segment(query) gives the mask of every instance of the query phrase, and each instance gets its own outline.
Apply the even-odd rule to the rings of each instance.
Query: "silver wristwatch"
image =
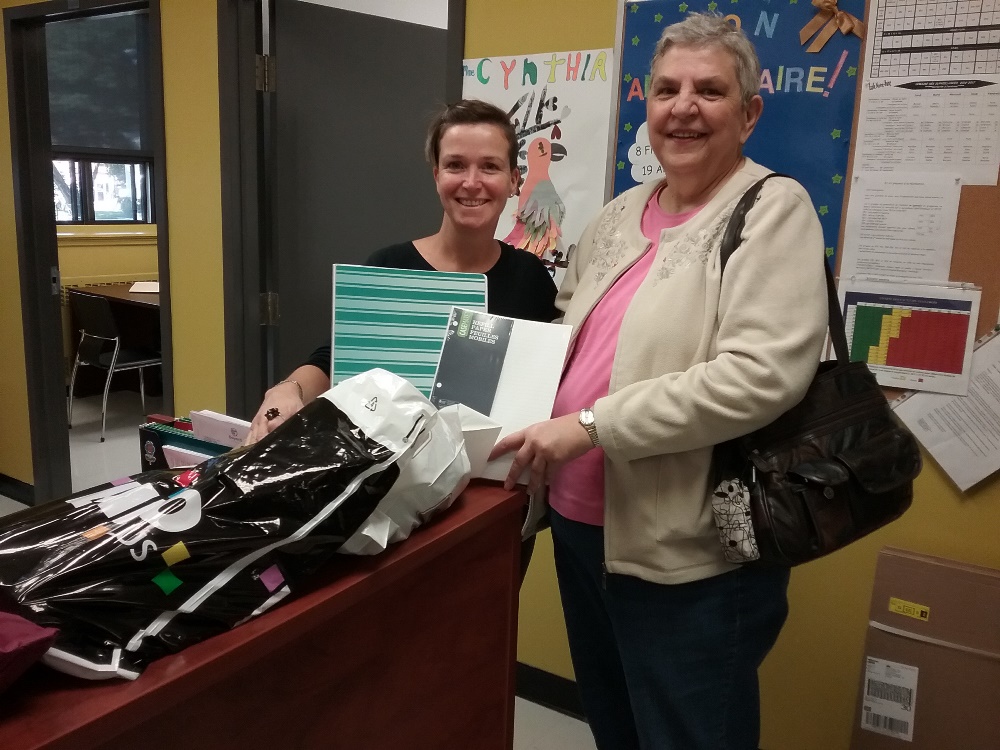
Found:
[[[580,410],[578,418],[579,422],[586,430],[594,446],[599,446],[600,442],[595,422],[594,411],[590,408],[585,408]]]

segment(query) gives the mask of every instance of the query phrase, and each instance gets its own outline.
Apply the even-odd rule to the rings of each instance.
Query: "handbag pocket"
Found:
[[[892,426],[859,444],[845,439],[851,447],[832,456],[817,456],[797,463],[784,471],[775,470],[786,457],[776,454],[769,457],[770,471],[756,471],[756,479],[748,488],[760,560],[786,565],[795,565],[825,555],[862,537],[899,517],[910,505],[912,498],[912,481],[921,469],[921,459],[915,440],[906,430]],[[841,442],[835,434],[827,438],[832,443]]]

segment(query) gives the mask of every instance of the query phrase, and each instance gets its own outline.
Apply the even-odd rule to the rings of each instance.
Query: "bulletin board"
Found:
[[[689,12],[716,12],[739,24],[754,44],[762,65],[761,96],[765,102],[762,117],[744,149],[746,156],[773,170],[791,175],[804,185],[814,202],[823,229],[827,256],[833,262],[838,244],[855,107],[861,36],[844,32],[828,22],[808,0],[700,0],[683,1],[647,0],[623,3],[619,8],[617,92],[612,195],[616,196],[639,183],[659,179],[663,174],[649,146],[645,126],[645,96],[649,81],[650,61],[663,27],[682,20]],[[864,0],[841,0],[840,7],[849,14],[864,14]]]
[[[1000,320],[1000,275],[998,259],[1000,255],[1000,230],[997,223],[1000,218],[1000,186],[990,185],[962,185],[949,277],[949,281],[971,283],[981,288],[982,292],[976,329],[977,338],[996,329]],[[857,130],[861,99],[860,95],[855,99],[852,132]],[[876,3],[869,0],[866,4],[864,19],[867,26],[872,20],[872,9]],[[865,60],[861,59],[857,75],[857,85],[859,89],[865,74]],[[850,198],[850,180],[844,180],[848,184],[844,198],[844,213]],[[855,167],[853,149],[848,167],[848,176],[853,175]],[[898,395],[900,391],[888,389],[889,396]],[[837,245],[843,243],[843,227]]]

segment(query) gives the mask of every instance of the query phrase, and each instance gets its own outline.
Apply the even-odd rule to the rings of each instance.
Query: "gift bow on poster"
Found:
[[[812,0],[812,4],[819,9],[816,14],[800,31],[800,43],[804,45],[814,34],[819,33],[807,50],[810,54],[820,52],[826,43],[833,35],[838,28],[844,36],[853,33],[863,40],[865,31],[864,23],[851,14],[838,9],[836,0]]]

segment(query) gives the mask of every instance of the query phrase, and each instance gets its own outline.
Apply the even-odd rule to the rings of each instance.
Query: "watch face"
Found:
[[[595,421],[593,412],[589,409],[582,409],[579,415],[579,422],[585,426],[589,426],[593,425]]]

